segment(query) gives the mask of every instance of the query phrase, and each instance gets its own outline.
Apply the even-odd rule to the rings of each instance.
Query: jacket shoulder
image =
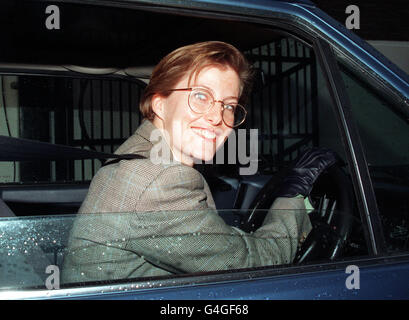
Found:
[[[160,164],[154,163],[148,158],[144,159],[140,159],[124,160],[102,167],[93,178],[87,195],[80,209],[80,212],[116,212],[135,211],[140,205],[139,200],[148,193],[155,192],[159,194],[165,190],[180,187],[191,189],[203,188],[204,183],[203,178],[199,172],[192,168],[181,164],[177,162],[173,162],[168,164]]]

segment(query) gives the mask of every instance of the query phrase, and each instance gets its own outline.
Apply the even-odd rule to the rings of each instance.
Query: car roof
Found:
[[[88,1],[66,1],[60,4],[64,19],[62,30],[50,31],[43,27],[44,13],[43,6],[39,5],[42,1],[25,2],[14,9],[0,24],[0,36],[2,43],[8,50],[0,53],[0,61],[7,63],[47,65],[60,65],[122,69],[127,67],[156,65],[160,58],[180,46],[196,41],[218,40],[228,41],[244,51],[271,40],[273,34],[259,33],[259,28],[244,21],[230,21],[226,23],[222,20],[210,16],[200,17],[179,13],[178,8],[196,8],[243,12],[253,9],[268,10],[276,4],[285,4],[285,1],[259,0],[255,1],[209,0],[194,0],[182,3],[177,0],[130,0],[126,1],[112,0],[94,0],[91,5]],[[170,11],[158,10],[157,5],[175,8]],[[151,10],[132,10],[140,6]],[[20,17],[18,24],[10,17]],[[162,26],[172,26],[167,29]],[[129,6],[123,4],[127,2]]]

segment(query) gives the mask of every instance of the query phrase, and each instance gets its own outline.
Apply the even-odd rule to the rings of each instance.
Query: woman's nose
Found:
[[[219,125],[222,121],[222,106],[220,101],[215,101],[214,105],[210,108],[210,109],[205,115],[205,119],[214,125]]]

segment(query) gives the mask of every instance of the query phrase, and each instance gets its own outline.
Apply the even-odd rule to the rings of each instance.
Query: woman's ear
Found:
[[[151,103],[152,109],[156,116],[162,120],[164,119],[164,110],[165,98],[162,96],[158,94],[154,94],[151,100]]]

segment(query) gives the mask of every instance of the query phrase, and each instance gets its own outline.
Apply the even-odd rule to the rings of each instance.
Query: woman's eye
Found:
[[[225,104],[224,107],[225,110],[228,111],[234,112],[235,108],[234,105]]]
[[[208,100],[208,96],[204,93],[199,92],[195,94],[195,99],[202,100],[202,101],[206,101]]]

